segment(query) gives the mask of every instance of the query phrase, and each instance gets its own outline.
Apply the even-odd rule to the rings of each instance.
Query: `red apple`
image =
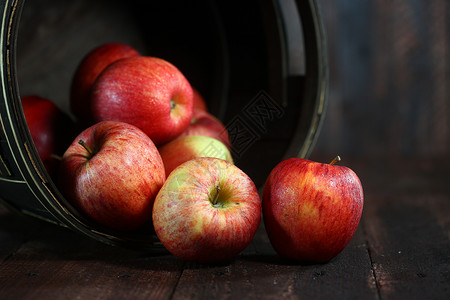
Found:
[[[244,172],[234,165],[226,161],[215,158],[197,158],[182,164],[170,174],[155,200],[153,211],[153,224],[158,237],[167,250],[179,258],[190,261],[205,262],[216,262],[228,260],[233,258],[246,248],[253,238],[261,220],[261,201],[254,183]]]
[[[174,65],[160,58],[139,56],[120,60],[112,64],[103,71],[94,85],[91,97],[91,106],[95,121],[111,120],[129,123],[143,130],[157,146],[169,141],[182,133],[187,127],[192,117],[193,105],[193,91],[188,81],[184,76]]]
[[[116,61],[123,58],[131,57],[140,55],[137,50],[127,44],[119,43],[107,43],[94,49],[85,56],[79,65],[72,80],[70,95],[70,104],[71,112],[79,119],[83,121],[91,121],[92,117],[89,102],[89,96],[93,85],[98,76],[107,66]]]
[[[196,157],[214,157],[226,160],[233,163],[233,160],[229,150],[223,143],[216,139],[210,137],[193,135],[191,136],[184,136],[175,138],[175,139],[159,148],[160,153],[165,167],[166,176],[168,176],[172,171],[174,169],[181,164]]]
[[[193,88],[193,103],[194,101],[193,108],[195,112],[196,110],[208,112],[208,110],[205,99],[203,97],[199,91],[197,89]]]
[[[269,175],[263,190],[263,215],[265,227],[271,243],[278,254],[282,257],[299,261],[304,261],[324,263],[330,260],[339,254],[351,240],[358,226],[361,217],[363,206],[363,190],[359,179],[355,173],[349,168],[332,164],[325,164],[299,158],[291,158],[283,161],[276,166]]]
[[[138,228],[150,219],[154,200],[165,179],[163,162],[156,147],[149,137],[138,128],[126,123],[111,121],[106,121],[95,124],[83,131],[74,141],[64,154],[62,159],[59,173],[61,189],[63,193],[85,216],[99,224],[111,228],[121,230],[130,230]]]
[[[74,123],[66,113],[65,113],[50,100],[36,95],[32,95],[21,98],[23,110],[30,133],[38,153],[46,169],[50,176],[54,175],[59,161],[55,159],[55,155],[61,156],[72,140],[74,136],[73,130],[74,128]]]
[[[226,128],[221,121],[209,113],[201,110],[194,110],[193,115],[191,122],[187,128],[182,132],[180,136],[198,135],[211,137],[219,140],[226,145],[227,149],[231,149],[231,145],[229,136],[228,132]]]

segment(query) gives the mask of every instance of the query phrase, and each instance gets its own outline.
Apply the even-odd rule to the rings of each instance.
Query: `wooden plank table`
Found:
[[[360,225],[350,244],[333,260],[324,264],[296,264],[284,261],[278,257],[272,248],[262,225],[250,246],[234,260],[221,264],[207,265],[185,262],[169,254],[153,256],[142,252],[105,245],[64,228],[12,213],[0,207],[0,299],[225,299],[450,299],[450,177],[448,171],[450,164],[448,159],[378,159],[348,158],[344,164],[353,168],[360,176],[365,192],[365,207]]]

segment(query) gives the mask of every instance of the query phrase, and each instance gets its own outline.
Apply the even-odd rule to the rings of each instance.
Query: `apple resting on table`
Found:
[[[70,104],[71,112],[80,120],[84,122],[92,122],[92,117],[89,102],[89,96],[93,85],[98,76],[107,66],[116,61],[123,58],[138,56],[140,55],[137,50],[126,44],[120,43],[107,43],[94,49],[85,56],[79,65],[72,80],[70,95]]]
[[[347,167],[334,165],[335,159],[330,165],[299,158],[290,158],[279,163],[270,173],[264,187],[263,194],[263,219],[271,243],[278,254],[285,258],[300,261],[317,262],[321,263],[329,261],[336,256],[345,248],[352,238],[359,224],[363,208],[363,190],[359,179],[355,173]]]
[[[261,220],[261,201],[255,185],[247,175],[233,164],[217,158],[197,158],[182,164],[170,174],[155,200],[153,211],[153,224],[158,237],[167,250],[176,256],[184,260],[201,262],[216,262],[228,260],[233,258],[246,248],[253,238]]]
[[[223,143],[216,139],[210,137],[193,135],[191,136],[183,136],[175,138],[175,139],[159,148],[160,153],[165,167],[166,175],[167,176],[178,166],[183,163],[194,158],[201,157],[214,157],[226,160],[227,161],[233,163],[232,157],[227,147]]]
[[[156,147],[148,136],[136,127],[126,123],[111,121],[106,121],[95,124],[83,131],[74,141],[64,154],[61,163],[59,175],[61,191],[85,216],[101,225],[118,230],[131,230],[139,227],[151,219],[151,213],[154,200],[165,179],[165,174],[162,160]]]
[[[120,60],[107,67],[100,75],[94,85],[91,96],[91,107],[95,121],[113,120],[125,122],[133,125],[144,131],[152,140],[158,146],[171,140],[182,133],[188,126],[192,117],[193,107],[193,91],[188,81],[184,76],[174,65],[162,59],[154,57],[139,56]]]
[[[50,100],[36,95],[32,95],[21,98],[23,110],[30,133],[38,153],[46,169],[50,176],[54,176],[57,168],[58,162],[54,155],[61,156],[65,150],[70,144],[74,136],[74,123],[66,113],[65,113]]]

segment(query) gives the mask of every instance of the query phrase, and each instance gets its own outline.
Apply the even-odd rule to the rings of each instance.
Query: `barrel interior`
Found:
[[[24,3],[17,42],[17,71],[20,95],[38,94],[55,102],[63,109],[68,112],[70,82],[77,66],[86,53],[101,44],[113,41],[128,43],[145,55],[161,57],[173,63],[204,96],[212,113],[220,118],[231,131],[234,142],[234,153],[236,164],[249,173],[257,185],[262,185],[268,171],[284,155],[297,124],[302,102],[303,74],[288,75],[284,69],[289,68],[283,49],[285,41],[284,33],[277,22],[279,8],[274,3],[259,1],[211,1],[207,0],[187,1],[109,1],[103,0],[91,1],[85,0],[73,1],[33,0]],[[298,98],[287,101],[284,81],[290,81],[291,94],[295,93]],[[304,65],[304,52],[299,44],[294,63]],[[268,97],[271,102],[264,102],[268,107],[259,106],[258,98]]]
[[[122,42],[131,45],[144,55],[155,56],[166,59],[179,68],[190,82],[204,97],[211,112],[223,121],[229,132],[232,144],[232,153],[237,165],[250,176],[258,187],[262,187],[269,172],[283,158],[309,152],[314,143],[306,139],[311,130],[310,124],[315,117],[318,104],[317,62],[319,49],[315,48],[317,31],[309,6],[314,1],[235,1],[193,0],[189,1],[101,0],[92,1],[86,0],[34,0],[23,2],[17,33],[13,32],[17,44],[15,48],[15,77],[18,96],[37,95],[50,99],[69,114],[69,94],[72,77],[79,63],[88,52],[99,45],[110,42]],[[155,238],[145,233],[122,234],[97,227],[77,214],[58,192],[57,187],[50,181],[48,190],[53,191],[53,198],[43,197],[42,205],[66,216],[65,223],[99,239],[117,244],[138,243]],[[301,10],[308,10],[305,19]]]

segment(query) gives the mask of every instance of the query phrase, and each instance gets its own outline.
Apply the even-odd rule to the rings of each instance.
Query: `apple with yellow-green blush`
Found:
[[[152,218],[156,234],[164,246],[174,255],[184,260],[206,263],[230,260],[239,254],[249,245],[255,234],[261,219],[261,201],[256,187],[251,179],[244,172],[234,165],[224,160],[216,158],[203,157],[190,160],[182,164],[170,174],[157,196],[154,204]]]

